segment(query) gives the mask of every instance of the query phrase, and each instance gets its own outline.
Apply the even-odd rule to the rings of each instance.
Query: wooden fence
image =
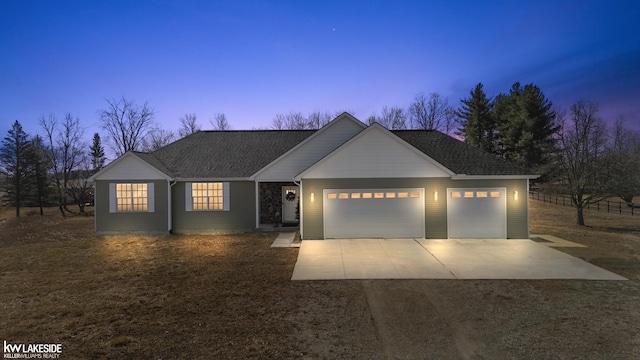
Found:
[[[640,215],[640,204],[629,204],[625,202],[606,200],[601,200],[600,202],[589,204],[584,209],[627,215]],[[530,198],[533,199],[561,206],[565,206],[574,207],[570,197],[561,195],[553,195],[532,191],[530,193]]]

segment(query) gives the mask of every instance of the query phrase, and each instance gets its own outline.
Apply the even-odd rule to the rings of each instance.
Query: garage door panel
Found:
[[[460,188],[458,189],[448,189],[447,194],[447,214],[448,238],[506,238],[506,188],[491,188],[487,189],[483,188]]]
[[[358,189],[356,190],[324,190],[324,216],[325,238],[370,238],[407,237],[424,237],[424,191],[420,189]],[[415,197],[409,197],[412,191]]]

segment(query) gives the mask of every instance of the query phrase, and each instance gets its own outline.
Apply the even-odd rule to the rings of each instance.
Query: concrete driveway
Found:
[[[458,240],[404,239],[344,239],[340,240],[303,240],[291,280],[368,279],[576,279],[599,280],[626,280],[625,278],[579,259],[530,240],[480,239]]]

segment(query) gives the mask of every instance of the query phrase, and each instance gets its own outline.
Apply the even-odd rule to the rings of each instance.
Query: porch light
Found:
[[[514,191],[514,200],[517,201],[518,201],[518,191]]]
[[[310,201],[313,202],[314,202],[314,198],[315,198],[313,191],[310,195]]]
[[[436,190],[434,193],[434,201],[438,201],[438,193]]]

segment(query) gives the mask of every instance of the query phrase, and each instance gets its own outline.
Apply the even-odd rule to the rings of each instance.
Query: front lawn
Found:
[[[531,233],[550,234],[589,246],[585,248],[565,248],[561,250],[631,279],[626,281],[545,280],[541,281],[473,280],[290,281],[298,250],[291,248],[270,249],[276,233],[256,233],[222,236],[127,236],[95,237],[92,217],[79,216],[62,219],[56,209],[48,209],[47,216],[26,215],[19,219],[1,213],[0,220],[0,341],[11,343],[62,343],[62,359],[121,358],[299,358],[308,359],[363,358],[440,358],[599,359],[603,358],[634,359],[640,352],[640,267],[640,219],[595,213],[585,215],[590,228],[575,226],[572,209],[531,201]]]

